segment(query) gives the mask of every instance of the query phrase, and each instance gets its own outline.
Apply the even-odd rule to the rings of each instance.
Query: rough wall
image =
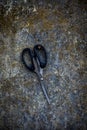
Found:
[[[87,128],[86,124],[87,122],[87,95],[86,97],[87,89],[87,49],[86,18],[87,14],[86,9],[86,2],[76,1],[68,1],[70,0],[62,1],[44,1],[26,1],[28,0],[20,1],[9,1],[0,1],[0,63],[0,130],[62,130],[79,130],[77,129],[86,130]],[[47,89],[51,103],[52,104],[48,105],[45,99],[37,78],[35,74],[28,71],[23,65],[21,61],[21,52],[26,46],[31,48],[38,43],[43,45],[47,49],[48,62],[46,67],[43,72],[44,78],[44,84]]]

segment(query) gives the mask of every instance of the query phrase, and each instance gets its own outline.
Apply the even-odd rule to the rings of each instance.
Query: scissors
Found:
[[[47,56],[45,48],[41,45],[39,44],[35,45],[32,51],[30,48],[25,48],[22,52],[22,61],[25,66],[29,71],[34,72],[37,76],[40,84],[42,88],[44,94],[47,100],[48,104],[50,104],[50,101],[45,88],[43,84],[43,76],[42,71],[44,67],[45,69],[47,62]],[[27,59],[26,61],[25,55],[27,54],[26,58],[27,56],[28,58]],[[29,63],[27,63],[27,60],[28,60]]]

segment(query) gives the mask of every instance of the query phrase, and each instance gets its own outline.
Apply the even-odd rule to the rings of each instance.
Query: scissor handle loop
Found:
[[[25,48],[22,52],[22,61],[26,68],[30,70],[30,71],[34,71],[35,69],[35,67],[33,61],[33,53],[31,49],[27,48]],[[26,61],[25,60],[24,56],[27,52],[28,53],[30,57],[31,63],[32,64],[27,65]]]
[[[39,45],[35,45],[33,51],[34,49],[34,55],[37,59],[38,58],[40,65],[41,68],[45,68],[47,63],[47,56],[46,51],[44,47],[42,45],[38,44]]]

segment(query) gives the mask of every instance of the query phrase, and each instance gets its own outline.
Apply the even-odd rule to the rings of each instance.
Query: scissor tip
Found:
[[[51,104],[49,99],[48,102],[49,106]]]

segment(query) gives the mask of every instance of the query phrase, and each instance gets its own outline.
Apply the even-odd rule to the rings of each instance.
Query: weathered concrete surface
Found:
[[[70,2],[66,0],[65,2],[62,0],[62,2],[58,1],[54,2],[47,1],[47,3],[44,1],[38,1],[38,3],[34,2],[30,4],[25,0],[23,4],[23,0],[21,4],[13,1],[13,3],[8,2],[6,6],[6,1],[2,2],[0,8],[1,12],[0,19],[0,130],[62,130],[87,130],[86,122],[87,124],[87,47],[86,18],[87,14],[85,6],[85,1],[74,1]],[[51,101],[51,105],[49,106],[46,101],[44,97],[38,81],[36,75],[26,70],[21,61],[21,52],[26,46],[31,48],[38,43],[44,45],[47,51],[48,59],[48,63],[44,71],[44,84],[46,87]]]

